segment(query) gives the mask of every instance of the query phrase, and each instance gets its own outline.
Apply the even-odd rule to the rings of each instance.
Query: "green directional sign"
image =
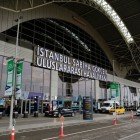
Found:
[[[111,89],[112,97],[115,98],[119,96],[120,94],[120,84],[115,82],[113,82],[109,84],[109,88]]]
[[[119,85],[118,83],[113,82],[111,83],[110,84],[110,89],[118,89]]]
[[[5,96],[11,96],[13,91],[13,86],[14,72],[14,58],[12,57],[8,58],[7,59],[7,76],[6,83],[5,92]]]
[[[16,66],[16,96],[20,97],[21,95],[22,84],[22,80],[23,66],[23,59],[21,59],[17,61]]]

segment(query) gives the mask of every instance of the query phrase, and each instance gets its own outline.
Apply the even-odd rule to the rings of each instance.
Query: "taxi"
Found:
[[[125,108],[123,107],[116,107],[116,114],[119,114],[117,115],[121,114],[125,114]],[[109,111],[110,113],[114,113],[115,112],[115,108],[111,108]]]

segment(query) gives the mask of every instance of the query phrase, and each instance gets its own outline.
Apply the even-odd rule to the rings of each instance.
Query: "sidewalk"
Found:
[[[15,128],[16,132],[25,132],[30,130],[31,131],[39,129],[48,129],[53,128],[60,127],[61,123],[59,118],[51,118],[40,116],[36,118],[31,116],[28,118],[20,118],[16,119],[16,123]],[[82,115],[77,114],[75,117],[65,117],[64,126],[71,125],[76,125],[86,123],[92,123],[97,122],[95,123],[102,122],[110,121],[110,125],[114,117],[113,115],[105,114],[93,114],[93,120],[89,121],[83,120]],[[7,117],[0,119],[0,135],[5,134],[7,134],[11,131],[8,129],[9,123],[9,118]],[[118,115],[118,120],[120,120],[124,118],[128,118],[130,117],[130,113],[128,113],[124,115]]]

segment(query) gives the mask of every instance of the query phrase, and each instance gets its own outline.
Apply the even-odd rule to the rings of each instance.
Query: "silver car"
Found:
[[[136,113],[137,117],[138,116],[140,115],[140,107],[138,107]]]

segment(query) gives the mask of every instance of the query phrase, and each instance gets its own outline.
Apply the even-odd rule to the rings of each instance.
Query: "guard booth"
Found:
[[[22,93],[21,108],[21,114],[24,114],[26,112],[27,114],[27,111],[29,115],[33,114],[36,110],[38,113],[43,113],[43,93],[28,92],[24,92]]]
[[[29,98],[31,101],[31,106],[30,111],[32,115],[34,112],[40,113],[43,113],[43,93],[29,92],[28,100]]]

